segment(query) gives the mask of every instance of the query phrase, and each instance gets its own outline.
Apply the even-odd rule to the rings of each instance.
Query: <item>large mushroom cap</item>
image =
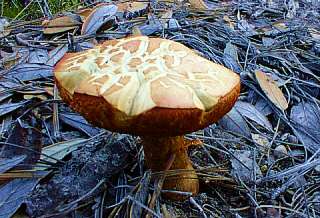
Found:
[[[140,36],[115,40],[109,40],[93,48],[82,52],[66,54],[56,66],[54,74],[62,98],[71,105],[74,110],[79,112],[89,121],[96,125],[113,131],[141,135],[179,135],[198,130],[207,126],[219,119],[232,108],[239,94],[240,88],[240,81],[239,76],[223,66],[214,63],[198,55],[190,49],[180,43],[165,39]]]

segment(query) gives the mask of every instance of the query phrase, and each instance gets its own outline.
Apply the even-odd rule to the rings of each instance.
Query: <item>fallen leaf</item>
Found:
[[[255,74],[257,80],[261,88],[271,102],[277,107],[282,110],[286,110],[288,107],[288,103],[281,90],[277,85],[275,81],[272,78],[261,71],[256,71]]]
[[[11,90],[6,89],[8,88],[4,88],[0,87],[0,102],[1,102],[10,97],[13,95],[13,91]]]
[[[0,87],[2,87],[6,89],[13,89],[17,88],[21,86],[22,85],[16,82],[10,81],[0,81]]]
[[[47,50],[43,49],[32,49],[30,52],[30,53],[28,57],[28,63],[43,64],[45,64],[47,62],[48,58],[48,54]]]
[[[14,49],[13,47],[13,50],[16,50],[12,53],[10,53],[3,51],[0,50],[0,60],[1,64],[5,69],[9,69],[13,67],[18,64],[25,63],[27,60],[30,53],[30,51],[28,48],[24,48]]]
[[[262,26],[261,27],[256,29],[258,32],[262,33],[266,36],[271,36],[278,33],[285,31],[289,30],[288,29],[287,25],[283,22],[286,22],[282,19],[280,19],[274,22],[270,25],[270,24]]]
[[[293,131],[298,138],[304,145],[308,149],[312,151],[312,152],[316,152],[320,147],[320,111],[318,106],[313,103],[306,103],[302,102],[292,107],[290,117],[292,123],[291,128],[292,126]]]
[[[262,37],[262,42],[265,47],[271,47],[278,43],[279,43],[276,39],[269,37]]]
[[[157,17],[153,16],[149,16],[148,19],[148,24],[145,24],[141,25],[138,27],[142,35],[146,35],[147,36],[152,34],[156,32],[162,31],[163,30],[163,26],[159,19]]]
[[[5,103],[0,105],[0,116],[2,116],[14,111],[23,106],[26,102],[27,101],[22,101],[24,102],[14,103]]]
[[[53,67],[48,65],[40,64],[28,63],[24,63],[26,64],[20,64],[15,67],[8,72],[8,73],[3,76],[10,79],[17,79],[22,81],[26,81],[39,79],[51,77],[53,76]]]
[[[246,102],[241,101],[237,101],[235,105],[236,110],[242,115],[248,118],[249,119],[254,121],[267,129],[272,130],[272,126],[271,124],[266,117],[251,104]]]
[[[123,17],[124,17],[127,19],[139,16],[142,13],[147,11],[148,7],[148,3],[146,2],[141,2],[135,1],[137,2],[123,2],[119,3],[116,5],[118,8],[118,12],[119,12],[123,13]]]
[[[52,163],[56,163],[58,159],[59,160],[62,160],[66,155],[79,148],[86,139],[75,139],[71,140],[57,143],[44,147],[41,152],[40,160]],[[48,165],[44,165],[43,163],[37,163],[35,169],[36,170],[44,170],[48,168]]]
[[[148,36],[163,29],[162,26],[163,25],[155,24],[144,24],[146,25],[142,25],[138,27],[140,32],[141,32],[141,36],[142,35]]]
[[[172,18],[170,20],[169,18],[168,24],[168,28],[173,29],[177,29],[181,28],[180,24],[179,23],[176,19]]]
[[[50,51],[48,55],[47,65],[52,66],[54,66],[65,54],[68,50],[68,45],[64,44],[66,45],[61,45]]]
[[[222,128],[231,132],[234,132],[247,137],[250,138],[251,136],[251,132],[248,126],[240,113],[234,108],[223,117],[218,121],[219,124]]]
[[[53,34],[58,33],[65,32],[69,30],[72,30],[76,28],[82,24],[78,21],[69,16],[61,16],[63,17],[58,17],[48,21],[45,21],[43,22],[44,30],[43,29],[44,34]]]
[[[94,43],[96,42],[81,42],[77,44],[80,46],[81,50],[85,50],[93,48],[96,44]]]
[[[284,31],[288,30],[288,28],[287,24],[283,21],[279,20],[281,21],[277,21],[273,23],[273,27],[275,27],[279,30]]]
[[[261,97],[259,97],[255,105],[256,109],[264,115],[267,116],[273,113],[273,109],[272,108],[265,99]]]
[[[238,54],[237,47],[233,44],[229,42],[226,45],[225,50],[224,48],[223,60],[226,66],[233,71],[239,74],[242,72],[242,68],[240,64],[239,65]]]
[[[82,26],[81,33],[82,35],[89,34],[95,34],[98,29],[107,22],[111,20],[117,12],[117,6],[113,5],[101,5],[101,6],[94,9],[86,19],[83,24]]]
[[[26,155],[19,155],[17,156],[16,156],[8,158],[0,158],[0,174],[1,174],[7,171],[16,166],[23,161],[26,157]]]
[[[205,0],[188,0],[188,3],[189,1],[191,7],[197,9],[205,10],[212,9],[212,7],[209,3],[204,1]]]
[[[85,8],[81,9],[75,12],[81,17],[82,21],[83,21],[91,14],[94,9],[92,8]]]
[[[65,123],[83,132],[89,136],[93,136],[99,133],[100,130],[98,128],[94,127],[87,122],[83,117],[77,114],[60,113],[59,116],[60,119]]]
[[[32,90],[16,90],[15,93],[20,93],[26,95],[38,95],[46,93],[46,91],[42,89],[34,89]]]
[[[320,40],[320,31],[314,28],[308,28],[308,31],[311,36],[314,40]]]
[[[252,156],[252,151],[243,150],[241,151],[237,151],[233,152],[234,156],[231,157],[231,167],[232,165],[231,173],[233,177],[237,180],[238,178],[242,180],[243,182],[247,183],[254,182],[254,178],[257,177],[261,177],[262,173],[259,167],[259,166],[254,160]],[[256,176],[253,176],[255,172]]]
[[[6,184],[0,188],[0,218],[6,218],[11,217],[24,201],[29,194],[31,192],[38,182],[38,179],[14,179]]]
[[[279,145],[275,148],[273,152],[273,156],[277,159],[284,158],[282,157],[286,157],[288,156],[288,152],[286,146],[285,146],[282,144]]]
[[[38,152],[42,151],[41,150],[42,144],[42,137],[41,133],[35,128],[31,126],[29,127],[23,127],[28,125],[26,120],[24,121],[21,120],[20,122],[16,122],[8,137],[6,143],[10,144],[5,144],[2,148],[2,152],[0,153],[0,157],[7,158],[11,158],[11,157],[23,154],[27,156],[19,166],[19,169],[31,169],[34,164],[38,161],[40,156]],[[31,117],[29,123],[35,123],[35,119]],[[10,146],[13,144],[19,146]]]

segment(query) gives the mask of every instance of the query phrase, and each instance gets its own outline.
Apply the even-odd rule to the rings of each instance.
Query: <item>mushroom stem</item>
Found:
[[[183,170],[167,174],[164,182],[163,189],[170,190],[185,192],[189,192],[194,195],[198,193],[199,183],[198,178],[195,172],[187,153],[187,148],[189,143],[183,136],[165,137],[160,137],[142,136],[142,142],[144,149],[146,164],[153,172],[163,171],[167,169],[168,162],[173,153],[175,154],[175,158],[169,170]],[[186,195],[183,195],[170,192],[164,195],[167,198],[173,200],[182,200],[186,199]]]

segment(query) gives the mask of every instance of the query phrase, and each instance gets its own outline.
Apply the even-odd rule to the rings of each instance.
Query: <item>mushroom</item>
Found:
[[[203,58],[187,47],[175,41],[159,38],[151,38],[144,36],[126,38],[106,41],[89,50],[76,53],[67,53],[56,65],[54,71],[55,80],[62,99],[94,125],[116,132],[140,136],[144,150],[146,165],[154,172],[179,169],[180,173],[175,177],[167,176],[164,182],[163,189],[189,192],[194,195],[198,193],[199,187],[198,178],[187,153],[188,142],[184,137],[184,135],[204,128],[215,122],[228,112],[233,106],[240,92],[240,80],[238,75],[226,68]],[[175,193],[168,193],[165,197],[175,200],[182,200],[186,197]]]

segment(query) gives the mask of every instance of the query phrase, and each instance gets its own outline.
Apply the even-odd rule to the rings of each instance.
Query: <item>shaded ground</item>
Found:
[[[140,217],[147,215],[159,217],[320,217],[320,145],[320,110],[319,106],[320,88],[320,29],[319,18],[320,4],[316,1],[290,1],[285,3],[281,1],[240,1],[212,2],[207,5],[154,1],[150,4],[143,2],[127,5],[114,2],[119,7],[115,12],[103,6],[93,8],[94,4],[82,3],[88,10],[77,10],[63,13],[49,21],[50,9],[42,5],[43,17],[32,21],[0,19],[0,114],[1,118],[0,183],[0,217],[8,217],[14,214],[27,214],[33,217]],[[59,98],[52,76],[53,65],[68,51],[78,51],[90,48],[99,41],[124,37],[133,33],[163,37],[181,42],[213,61],[220,63],[240,74],[242,85],[241,95],[233,110],[216,124],[186,137],[202,139],[203,146],[191,148],[189,154],[201,181],[199,195],[190,198],[184,202],[169,202],[158,196],[154,205],[149,201],[159,184],[151,182],[152,174],[144,168],[143,153],[139,139],[125,135],[113,134],[91,126],[81,117],[70,110]],[[86,17],[92,12],[91,21]]]

